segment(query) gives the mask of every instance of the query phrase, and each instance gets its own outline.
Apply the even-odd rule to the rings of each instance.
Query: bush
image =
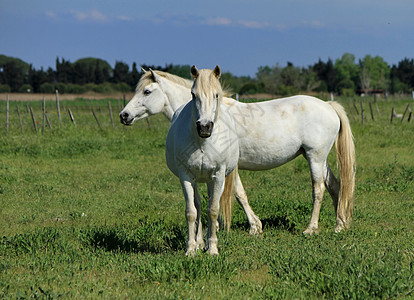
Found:
[[[341,92],[340,94],[345,97],[351,97],[355,95],[355,93],[354,89],[350,88],[343,88],[342,87]]]
[[[120,92],[130,92],[132,90],[130,86],[128,84],[124,83],[118,83],[113,85],[113,89]]]
[[[10,93],[11,91],[11,89],[9,85],[5,84],[0,84],[0,93]]]
[[[66,87],[66,93],[77,94],[81,94],[86,92],[86,88],[82,85],[74,84],[67,84]]]
[[[32,86],[29,84],[23,84],[18,90],[18,92],[23,93],[32,92],[33,90]]]
[[[40,86],[39,91],[41,93],[50,94],[55,93],[55,86],[53,84],[49,83],[44,83]]]

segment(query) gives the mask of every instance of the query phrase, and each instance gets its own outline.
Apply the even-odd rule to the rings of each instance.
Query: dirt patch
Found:
[[[128,93],[122,94],[124,93],[104,94],[97,93],[75,94],[59,94],[59,100],[65,101],[68,100],[74,100],[80,98],[92,100],[97,99],[109,99],[107,98],[116,99],[123,99],[124,95],[126,100],[128,101],[132,98],[133,94],[132,92]],[[44,95],[46,101],[56,101],[56,94],[46,94],[24,93],[0,93],[0,101],[6,100],[8,94],[10,101],[38,101],[42,100]]]

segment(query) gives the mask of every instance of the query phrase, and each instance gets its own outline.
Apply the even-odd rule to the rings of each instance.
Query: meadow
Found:
[[[0,144],[0,299],[41,298],[235,299],[365,299],[414,298],[414,121],[395,119],[390,123],[391,108],[401,114],[412,99],[378,99],[373,111],[375,120],[371,120],[368,107],[371,98],[362,98],[366,116],[364,126],[354,109],[351,99],[339,99],[349,113],[356,144],[357,168],[354,219],[350,229],[340,234],[334,234],[335,217],[331,199],[326,192],[320,218],[321,233],[314,236],[303,236],[312,211],[311,182],[306,160],[300,157],[279,168],[262,172],[239,171],[251,205],[262,221],[264,234],[250,237],[246,217],[238,204],[234,202],[231,232],[219,231],[219,257],[212,257],[201,251],[193,259],[185,256],[187,229],[184,212],[185,205],[179,181],[168,169],[165,162],[164,150],[169,121],[163,116],[152,116],[149,125],[144,119],[131,127],[122,126],[116,116],[122,106],[117,99],[89,101],[80,99],[63,103],[65,109],[71,107],[77,124],[72,124],[66,112],[62,112],[62,126],[58,122],[54,101],[47,102],[48,117],[53,127],[35,133],[24,103],[11,102],[9,135],[1,126]],[[36,119],[42,124],[41,101],[29,102],[36,113]],[[206,188],[202,187],[203,224],[207,224],[206,210],[207,202]],[[16,111],[18,105],[22,111],[24,130],[22,135]],[[107,101],[111,102],[115,122],[112,128],[107,109]],[[5,124],[4,100],[0,110],[0,124]],[[335,154],[333,150],[329,157],[330,165],[335,166]],[[91,106],[96,112],[100,128],[91,112]]]

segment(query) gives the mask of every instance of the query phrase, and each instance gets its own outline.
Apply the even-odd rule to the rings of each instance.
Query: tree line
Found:
[[[283,95],[296,94],[302,92],[328,92],[348,96],[364,93],[377,93],[404,94],[411,93],[414,88],[414,59],[405,58],[391,66],[378,56],[367,55],[362,59],[356,60],[354,54],[346,53],[336,60],[319,61],[307,67],[299,67],[290,62],[283,66],[259,66],[255,77],[245,76],[235,76],[228,72],[222,75],[223,82],[233,91],[242,95],[247,94],[266,93],[276,95]],[[31,65],[17,58],[0,55],[0,92],[19,92],[54,93],[56,89],[61,93],[72,93],[79,94],[91,91],[100,93],[121,92],[129,92],[134,90],[142,73],[135,62],[131,66],[121,61],[116,61],[113,68],[104,60],[96,58],[82,58],[73,63],[62,58],[56,58],[55,70],[50,67],[46,70],[42,68],[36,69]],[[190,78],[190,65],[176,65],[170,64],[164,66],[140,65],[145,69],[151,68],[168,72],[186,78]]]

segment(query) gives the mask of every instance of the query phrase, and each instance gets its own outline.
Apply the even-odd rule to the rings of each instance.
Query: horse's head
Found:
[[[214,70],[203,69],[199,71],[194,65],[191,69],[191,73],[194,80],[193,86],[191,91],[193,100],[195,102],[196,118],[196,126],[198,135],[202,138],[207,138],[211,136],[215,121],[218,115],[220,106],[220,102],[223,96],[223,92],[219,80],[221,74],[221,70],[219,66],[216,66]]]
[[[125,125],[132,125],[136,121],[157,113],[163,112],[165,104],[168,100],[166,95],[159,84],[162,79],[156,72],[150,69],[150,71],[146,71],[142,68],[143,74],[138,83],[134,96],[119,114],[121,122]]]

